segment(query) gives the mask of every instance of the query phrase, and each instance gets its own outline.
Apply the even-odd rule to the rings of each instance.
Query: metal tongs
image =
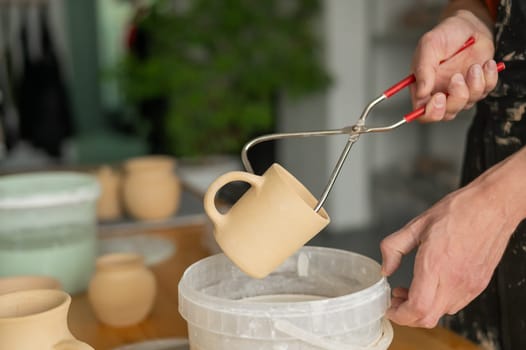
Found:
[[[345,134],[350,136],[333,170],[329,180],[314,210],[317,212],[322,208],[336,180],[353,145],[359,138],[361,134],[385,132],[390,131],[399,127],[404,124],[419,118],[425,114],[425,105],[407,114],[399,121],[393,124],[386,126],[369,128],[365,126],[365,122],[372,109],[385,100],[417,81],[413,73],[386,90],[366,106],[356,124],[351,126],[347,126],[340,129],[334,129],[318,131],[283,133],[270,134],[261,136],[254,139],[245,144],[242,150],[241,156],[244,167],[249,172],[254,173],[253,169],[248,159],[247,153],[250,148],[257,144],[268,141],[273,140],[295,137],[328,136]],[[475,43],[475,39],[471,36],[458,51],[449,57],[439,62],[441,64],[464,50]],[[500,62],[497,65],[498,72],[502,71],[505,67],[504,63]]]

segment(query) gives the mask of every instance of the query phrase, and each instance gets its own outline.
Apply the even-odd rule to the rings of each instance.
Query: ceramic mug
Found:
[[[215,239],[225,254],[245,273],[256,278],[263,278],[269,274],[325,227],[330,221],[329,216],[323,208],[317,213],[314,209],[318,201],[298,180],[279,164],[275,163],[261,176],[245,172],[235,171],[224,174],[215,180],[209,187],[204,198],[204,208],[214,226]],[[224,185],[236,181],[246,182],[252,186],[226,213],[220,213],[215,205],[215,195]]]
[[[94,350],[90,346],[75,339],[68,329],[67,318],[71,298],[65,291],[46,289],[39,290],[19,291],[0,296],[0,349],[32,350],[36,349],[43,350]]]

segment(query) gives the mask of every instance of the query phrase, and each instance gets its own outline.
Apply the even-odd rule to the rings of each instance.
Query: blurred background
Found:
[[[209,182],[223,172],[241,167],[239,156],[242,145],[252,138],[267,133],[338,128],[355,123],[367,103],[409,73],[412,52],[420,36],[435,23],[446,0],[284,0],[262,1],[239,0],[0,0],[0,174],[64,168],[97,169],[104,165],[115,169],[131,158],[153,154],[174,157],[184,188],[203,194]],[[465,135],[471,119],[469,111],[452,122],[429,125],[413,123],[388,133],[362,136],[350,155],[326,206],[332,221],[327,229],[310,243],[353,250],[380,260],[379,241],[457,187]],[[289,140],[259,145],[248,154],[258,174],[273,162],[280,162],[317,196],[321,193],[347,138],[341,136]],[[407,90],[377,107],[367,121],[374,126],[392,124],[412,109]],[[201,201],[184,198],[178,215],[202,213]],[[240,184],[223,189],[224,201],[233,202],[245,188]],[[407,284],[411,274],[411,257],[395,277],[393,282]]]

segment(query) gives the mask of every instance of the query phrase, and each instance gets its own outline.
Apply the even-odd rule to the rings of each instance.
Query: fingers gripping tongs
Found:
[[[266,141],[296,137],[324,136],[345,134],[349,136],[348,140],[333,170],[329,180],[314,210],[317,212],[322,208],[332,188],[353,145],[359,138],[361,134],[391,131],[406,123],[410,122],[424,115],[425,113],[425,105],[407,114],[399,121],[393,124],[386,126],[369,128],[365,126],[365,122],[372,109],[382,102],[415,82],[416,80],[415,76],[411,74],[386,90],[379,96],[373,100],[366,106],[356,124],[339,129],[335,129],[318,131],[283,133],[264,135],[254,139],[245,144],[242,150],[241,156],[244,167],[249,172],[254,172],[247,155],[248,150],[255,145]],[[443,63],[475,43],[474,37],[470,37],[459,50],[449,57],[439,63]],[[506,68],[502,62],[496,66],[499,72]]]

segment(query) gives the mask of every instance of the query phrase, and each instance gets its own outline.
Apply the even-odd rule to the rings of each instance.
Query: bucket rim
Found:
[[[390,288],[386,278],[380,274],[378,280],[371,285],[350,294],[316,300],[294,302],[295,307],[299,310],[295,312],[288,310],[283,312],[283,302],[274,302],[248,301],[241,303],[237,300],[223,298],[209,295],[197,290],[190,288],[185,282],[192,269],[199,264],[221,259],[229,259],[223,252],[200,260],[189,266],[185,271],[178,284],[179,294],[179,298],[182,298],[191,303],[218,312],[225,314],[246,315],[257,317],[254,313],[261,312],[262,317],[266,317],[265,314],[271,308],[275,317],[285,317],[304,316],[304,309],[308,309],[311,315],[315,314],[313,306],[320,305],[324,305],[323,311],[318,312],[325,313],[344,308],[350,304],[355,307],[368,302],[372,299],[378,299],[389,293]],[[361,254],[336,248],[331,248],[311,246],[304,246],[296,252],[293,256],[305,252],[319,252],[350,255],[357,257],[375,265],[380,269],[380,266],[376,260]]]

